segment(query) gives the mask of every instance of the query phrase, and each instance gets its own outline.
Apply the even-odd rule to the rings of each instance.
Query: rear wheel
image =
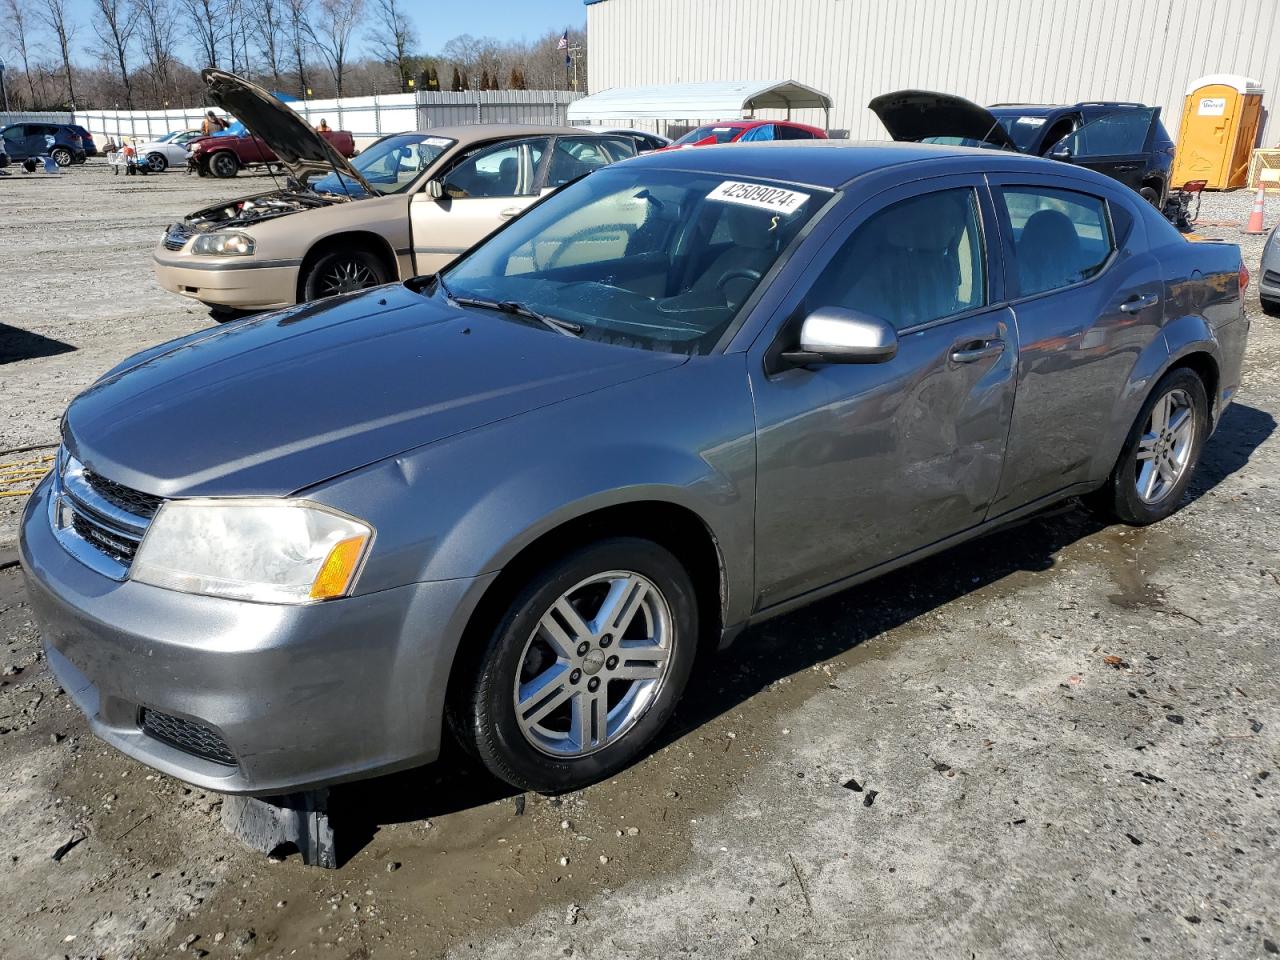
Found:
[[[231,178],[236,176],[240,167],[237,157],[229,151],[222,151],[213,155],[208,162],[208,168],[213,175],[219,178]]]
[[[161,153],[157,152],[153,152],[147,155],[147,164],[152,171],[158,173],[164,172],[167,168],[168,164],[167,158]]]
[[[377,256],[366,250],[333,250],[319,257],[308,272],[303,287],[303,299],[308,301],[356,291],[388,282],[387,270]]]
[[[686,569],[671,553],[649,540],[617,537],[584,547],[531,577],[495,629],[472,674],[459,687],[449,715],[456,734],[494,775],[521,788],[550,793],[574,789],[610,776],[636,759],[668,720],[686,684],[696,655],[698,620],[694,588]]]
[[[70,166],[73,161],[73,157],[70,151],[63,147],[54,147],[50,152],[50,156],[59,167],[65,168]]]
[[[1210,427],[1208,399],[1203,382],[1197,374],[1185,367],[1169,372],[1155,387],[1139,414],[1117,463],[1106,484],[1094,497],[1094,505],[1113,518],[1132,525],[1146,525],[1163,519],[1176,511],[1196,469]]]

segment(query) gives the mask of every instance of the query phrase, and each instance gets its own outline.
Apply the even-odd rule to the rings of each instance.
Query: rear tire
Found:
[[[74,159],[70,151],[63,147],[54,147],[50,152],[50,156],[59,167],[66,168],[72,164]]]
[[[1176,512],[1197,467],[1210,427],[1208,397],[1202,379],[1189,368],[1177,368],[1166,374],[1157,384],[1144,404],[1128,436],[1117,463],[1105,485],[1090,498],[1092,506],[1103,515],[1126,524],[1140,526],[1157,522]]]
[[[1265,314],[1274,317],[1280,317],[1280,301],[1267,298],[1260,299],[1262,309]]]
[[[208,169],[216,177],[225,179],[235,177],[240,169],[239,159],[233,153],[224,150],[214,154],[208,161]]]
[[[310,268],[303,284],[303,301],[309,301],[369,288],[389,282],[387,270],[381,259],[367,249],[332,250],[320,256]]]
[[[470,673],[459,679],[449,710],[450,725],[461,742],[494,775],[519,788],[545,793],[565,792],[607,778],[636,760],[668,721],[688,681],[698,648],[698,612],[694,587],[687,571],[675,556],[650,540],[618,537],[583,547],[533,574],[498,623]]]

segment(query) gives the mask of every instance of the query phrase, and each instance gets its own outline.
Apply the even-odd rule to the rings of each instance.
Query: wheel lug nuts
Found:
[[[599,678],[593,677],[588,683],[588,687],[589,691],[594,692],[597,690],[600,684]]]
[[[580,680],[581,676],[581,670],[576,669],[571,672],[570,679],[572,683],[576,683]]]
[[[612,636],[610,634],[606,634],[601,637],[600,642],[600,647],[606,647],[610,646],[613,640]]]
[[[590,644],[585,641],[578,646],[577,650],[578,656],[585,656],[590,648]]]
[[[608,658],[606,663],[606,667],[611,670],[616,668],[618,661],[618,656],[612,656]]]

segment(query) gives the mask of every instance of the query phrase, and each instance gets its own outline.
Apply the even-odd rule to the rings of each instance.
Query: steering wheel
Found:
[[[726,293],[727,298],[726,288],[728,283],[736,279],[743,279],[758,283],[762,277],[762,273],[757,270],[749,268],[736,268],[725,272],[718,280],[716,286],[722,293]]]
[[[634,228],[626,224],[593,224],[576,231],[561,240],[555,251],[547,257],[547,262],[539,269],[548,270],[553,269],[573,244],[596,235],[624,233],[630,234],[634,232]]]

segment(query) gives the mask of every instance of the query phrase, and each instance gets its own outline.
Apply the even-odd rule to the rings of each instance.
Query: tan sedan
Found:
[[[274,150],[291,174],[284,188],[202,209],[169,226],[154,255],[156,277],[165,289],[201,301],[218,313],[274,308],[351,291],[415,275],[433,273],[543,195],[592,170],[635,154],[634,142],[623,136],[590,134],[573,128],[480,124],[385,136],[349,162],[340,156],[295,113],[263,89],[230,74],[210,70],[205,75],[213,101],[237,117]]]

